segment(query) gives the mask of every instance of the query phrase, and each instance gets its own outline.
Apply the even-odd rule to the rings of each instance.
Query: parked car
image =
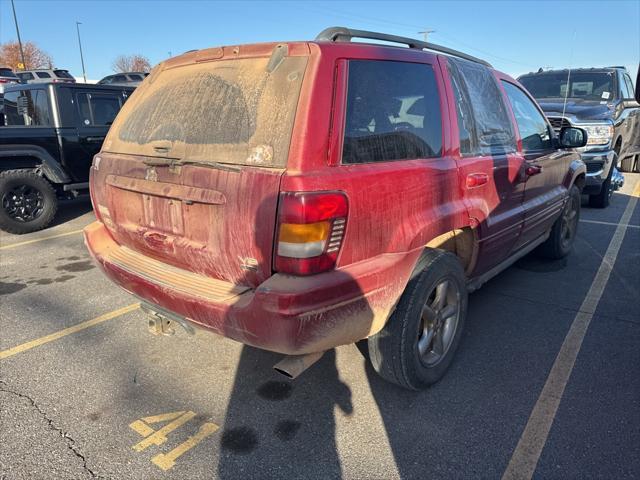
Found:
[[[640,107],[634,98],[634,89],[629,75],[624,67],[579,69],[539,71],[521,76],[519,80],[536,99],[557,131],[564,126],[576,126],[586,130],[589,138],[587,146],[581,151],[583,159],[587,166],[587,179],[584,193],[589,195],[590,206],[603,208],[609,205],[612,193],[619,183],[615,182],[615,168],[617,164],[625,171],[635,171],[634,162],[640,154]]]
[[[144,78],[150,74],[146,72],[128,72],[124,73],[121,73],[105,77],[98,82],[98,84],[113,85],[121,85],[138,86],[144,79]]]
[[[518,82],[470,55],[412,39],[337,27],[324,30],[314,41],[222,47],[185,53],[158,66],[121,111],[92,165],[90,187],[97,221],[85,229],[85,241],[92,256],[112,280],[142,300],[156,332],[169,333],[173,322],[190,331],[194,325],[253,346],[289,355],[277,367],[293,378],[330,348],[366,339],[370,363],[383,378],[409,389],[421,389],[441,379],[459,344],[467,310],[467,294],[534,249],[553,259],[569,255],[575,238],[586,169],[575,149],[586,145],[587,137],[583,129],[564,127],[557,137],[536,103]],[[349,42],[353,37],[407,45],[411,48]]]
[[[5,126],[0,128],[0,229],[11,233],[22,234],[45,228],[54,217],[59,199],[76,197],[88,193],[88,182],[89,170],[93,156],[99,151],[105,135],[119,110],[133,90],[132,88],[63,83],[20,85],[6,89],[3,101]]]
[[[19,77],[21,82],[26,84],[33,83],[75,83],[76,81],[74,77],[67,70],[59,69],[38,69],[36,70],[27,70],[18,72],[15,74]]]
[[[3,94],[4,90],[6,87],[20,82],[19,78],[14,73],[11,68],[5,67],[0,67],[0,95]]]

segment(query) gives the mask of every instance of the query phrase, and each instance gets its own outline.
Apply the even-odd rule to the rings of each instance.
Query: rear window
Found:
[[[55,70],[53,71],[56,76],[60,78],[73,79],[75,78],[66,70]]]
[[[156,72],[135,91],[114,124],[104,144],[104,151],[151,156],[160,156],[198,162],[214,162],[246,165],[285,166],[298,98],[308,57],[285,57],[268,71],[269,58],[257,58],[226,60],[187,65]]]
[[[436,157],[441,156],[442,138],[441,116],[439,96],[433,67],[425,64],[385,61],[353,60],[349,62],[349,73],[345,133],[342,160],[345,164],[378,162]]]
[[[18,78],[16,76],[11,69],[5,68],[0,68],[0,76],[7,77],[14,77]]]

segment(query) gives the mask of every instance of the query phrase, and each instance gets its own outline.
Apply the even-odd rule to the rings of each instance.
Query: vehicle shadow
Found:
[[[60,201],[57,212],[52,222],[47,228],[48,229],[67,223],[92,211],[92,206],[89,196],[76,199]]]
[[[335,350],[329,350],[310,372],[293,382],[275,373],[265,376],[266,368],[278,361],[280,355],[245,346],[242,351],[227,409],[220,442],[218,477],[222,479],[253,478],[338,478],[342,476],[340,460],[335,441],[335,408],[339,408],[346,416],[353,412],[350,388],[339,379],[335,361]]]

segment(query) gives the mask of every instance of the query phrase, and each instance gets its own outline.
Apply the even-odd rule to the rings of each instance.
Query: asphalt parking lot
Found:
[[[202,332],[191,338],[182,331],[169,338],[149,335],[145,317],[132,298],[109,282],[90,261],[79,230],[94,219],[88,202],[62,206],[63,216],[48,230],[22,236],[0,234],[0,479],[61,479],[310,478],[527,478],[527,468],[535,478],[640,478],[640,237],[640,175],[626,174],[626,184],[607,210],[583,208],[575,250],[566,261],[548,262],[529,255],[471,296],[466,329],[456,361],[443,381],[424,393],[403,391],[377,378],[354,345],[337,348],[293,383],[285,380],[270,369],[280,357]]]

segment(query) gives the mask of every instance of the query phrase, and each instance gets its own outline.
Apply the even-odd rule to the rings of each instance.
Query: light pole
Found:
[[[15,8],[14,0],[11,0],[12,7],[14,20],[16,29],[19,46],[22,62],[22,69],[26,71],[27,68],[25,60],[23,48],[20,35]]]
[[[76,22],[77,33],[79,46],[82,67],[83,73],[84,83],[88,82],[87,81],[85,67],[83,57],[82,47],[81,42],[79,30],[79,25],[82,23],[77,21]]]
[[[425,35],[424,36],[424,41],[426,44],[428,40],[428,36],[430,33],[434,33],[437,31],[435,30],[425,30],[417,33]]]

